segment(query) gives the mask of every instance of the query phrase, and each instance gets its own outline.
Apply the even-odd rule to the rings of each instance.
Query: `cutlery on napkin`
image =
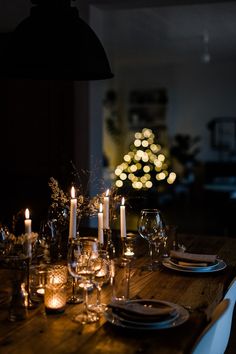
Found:
[[[143,319],[144,318],[152,318],[154,319],[161,316],[172,316],[176,314],[176,309],[170,306],[160,303],[161,304],[155,303],[155,304],[154,308],[151,303],[151,302],[146,301],[140,302],[123,302],[115,301],[109,304],[108,305],[108,306],[117,312],[122,312],[122,314],[130,315],[134,315]],[[156,307],[157,304],[161,306]]]
[[[195,266],[208,266],[209,264],[213,264],[216,262],[217,256],[218,255],[204,254],[197,254],[171,250],[170,253],[170,258],[176,261],[178,261],[178,264],[188,266],[188,265]]]

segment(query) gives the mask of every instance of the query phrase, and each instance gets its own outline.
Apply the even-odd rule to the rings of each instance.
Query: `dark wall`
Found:
[[[73,82],[64,81],[2,80],[0,84],[0,180],[0,220],[8,219],[21,208],[30,207],[35,228],[38,224],[40,219],[47,210],[49,202],[49,194],[48,181],[51,176],[61,178],[65,175],[64,171],[68,162],[73,159],[73,126],[74,95]]]

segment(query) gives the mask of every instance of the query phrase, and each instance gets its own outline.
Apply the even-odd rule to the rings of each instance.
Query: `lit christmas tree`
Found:
[[[134,142],[130,145],[130,150],[123,158],[123,162],[115,168],[116,181],[115,183],[117,187],[123,190],[131,189],[145,191],[149,190],[161,192],[165,190],[166,186],[173,184],[176,178],[176,174],[172,171],[169,171],[170,167],[170,163],[168,160],[168,150],[161,147],[161,145],[157,143],[155,135],[151,129],[145,128],[140,132],[136,132]]]

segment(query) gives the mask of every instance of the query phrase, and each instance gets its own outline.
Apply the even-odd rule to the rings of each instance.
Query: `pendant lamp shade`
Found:
[[[71,7],[69,0],[32,0],[36,5],[31,8],[30,16],[21,22],[10,36],[8,41],[2,58],[1,71],[0,75],[3,77],[47,79],[86,80],[96,80],[112,78],[113,76],[105,51],[100,41],[92,29],[79,17],[77,8]]]

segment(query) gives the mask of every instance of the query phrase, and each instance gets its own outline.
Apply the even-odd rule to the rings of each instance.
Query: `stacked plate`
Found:
[[[111,323],[117,326],[126,328],[143,330],[160,329],[171,328],[179,325],[185,322],[189,318],[189,314],[187,310],[180,306],[176,304],[170,302],[155,300],[151,300],[130,300],[125,302],[121,301],[116,301],[109,304],[104,314],[107,320]]]
[[[163,261],[163,265],[168,268],[174,270],[185,272],[198,273],[213,272],[217,272],[222,270],[226,267],[226,263],[222,260],[218,259],[216,255],[197,254],[187,253],[188,252],[171,251],[169,259]]]

